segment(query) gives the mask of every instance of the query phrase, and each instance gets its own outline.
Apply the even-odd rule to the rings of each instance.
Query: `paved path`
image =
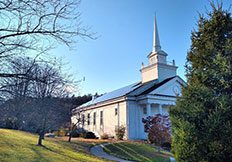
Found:
[[[131,162],[133,161],[129,161],[118,158],[110,155],[105,152],[104,151],[103,149],[104,145],[109,145],[107,144],[101,144],[99,145],[93,146],[90,150],[91,153],[98,157],[103,158],[109,160],[120,162]]]
[[[130,161],[118,158],[108,154],[105,152],[104,152],[103,148],[104,146],[110,144],[108,143],[104,144],[102,144],[94,146],[90,149],[90,152],[96,156],[102,158],[109,160],[120,162],[132,162],[134,161]],[[170,162],[175,162],[175,159],[172,157],[168,158],[170,159]]]

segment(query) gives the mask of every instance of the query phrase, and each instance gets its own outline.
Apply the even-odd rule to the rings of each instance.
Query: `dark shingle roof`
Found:
[[[158,83],[153,85],[153,86],[149,88],[143,92],[138,95],[143,95],[147,94],[151,92],[157,88],[163,85],[174,78],[176,77],[172,77],[167,79],[166,79],[161,82]]]

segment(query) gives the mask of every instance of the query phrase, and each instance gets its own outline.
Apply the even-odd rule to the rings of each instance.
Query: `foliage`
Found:
[[[157,162],[170,162],[169,157],[172,156],[170,153],[164,152],[159,153],[155,148],[148,144],[140,142],[121,142],[119,143],[114,143],[109,145],[105,145],[104,150],[105,151],[110,154],[117,157],[128,160],[132,161],[136,161]]]
[[[58,138],[51,139],[47,138],[44,143],[47,147],[37,147],[35,144],[37,140],[37,135],[33,135],[33,134],[20,131],[3,129],[0,129],[0,162],[10,162],[33,161],[47,161],[51,162],[66,161],[72,162],[81,161],[95,162],[106,161],[93,156],[89,153],[88,149],[93,146],[91,143],[82,142],[76,141],[72,143],[69,143]]]
[[[126,127],[122,125],[120,126],[116,126],[115,131],[116,138],[119,140],[123,140],[124,134],[125,136]]]
[[[222,9],[222,5],[218,3],[218,7],[211,3],[212,11],[208,12],[206,18],[201,14],[198,23],[198,29],[192,32],[192,45],[187,57],[187,66],[186,66],[188,81],[187,87],[184,87],[182,91],[182,97],[177,99],[177,104],[170,112],[173,131],[173,139],[172,143],[174,150],[176,161],[232,161],[232,156],[231,152],[232,148],[232,93],[232,39],[232,18],[230,13]]]
[[[10,129],[18,129],[19,127],[19,122],[17,118],[15,117],[10,117],[6,118],[5,124],[5,128]]]
[[[91,100],[92,99],[92,95],[90,94],[86,94],[88,95],[78,96],[74,96],[76,95],[70,96],[72,97],[67,96],[63,98],[61,98],[61,102],[67,104],[71,106],[71,109],[73,109]]]
[[[69,107],[65,107],[61,102],[59,98],[46,98],[42,99],[38,98],[23,98],[21,99],[13,100],[9,100],[0,106],[0,119],[1,123],[0,126],[3,127],[5,126],[1,124],[3,124],[7,122],[7,118],[13,116],[11,117],[17,118],[19,127],[17,129],[23,130],[31,132],[36,133],[41,126],[41,124],[43,120],[46,115],[49,115],[49,120],[47,120],[46,128],[46,132],[55,130],[57,130],[61,127],[63,127],[68,123],[69,119]],[[44,104],[47,103],[47,105]]]
[[[17,127],[13,127],[13,129],[18,129],[35,133],[37,132],[40,126],[41,122],[46,114],[49,114],[49,119],[47,122],[46,130],[45,132],[58,130],[61,127],[68,127],[70,120],[70,110],[77,107],[78,105],[91,99],[91,95],[83,95],[85,96],[58,98],[47,98],[43,99],[37,98],[23,98],[13,99],[6,101],[0,105],[0,127],[6,128],[7,117],[12,119],[17,118]],[[47,105],[41,106],[41,102],[47,102]]]
[[[160,146],[164,143],[169,142],[170,144],[171,140],[171,134],[170,129],[171,131],[170,125],[170,121],[168,115],[157,114],[154,116],[148,116],[147,118],[143,119],[144,126],[145,128],[145,132],[149,133],[148,134],[148,139],[150,143],[153,143],[159,146]]]

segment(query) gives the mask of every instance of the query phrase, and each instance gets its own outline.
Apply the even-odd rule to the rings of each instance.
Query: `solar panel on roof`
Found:
[[[105,94],[99,97],[84,104],[78,107],[79,108],[81,108],[89,106],[102,102],[113,99],[127,95],[130,96],[136,96],[145,94],[149,89],[149,91],[153,90],[158,87],[167,82],[173,78],[175,77],[170,77],[172,78],[165,79],[164,81],[160,82],[156,79],[145,83],[138,82],[122,88],[116,90]]]
[[[86,103],[80,106],[83,107],[84,107],[92,105],[100,102],[107,101],[107,100],[117,98],[125,95],[132,91],[141,85],[141,82],[137,83],[135,83],[130,85],[116,90],[102,95],[102,96],[99,97]]]

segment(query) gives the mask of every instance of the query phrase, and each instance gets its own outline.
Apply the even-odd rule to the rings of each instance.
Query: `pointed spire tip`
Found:
[[[159,37],[157,23],[156,17],[156,13],[155,12],[154,21],[154,26],[153,41],[153,52],[157,52],[161,50],[161,47]]]

